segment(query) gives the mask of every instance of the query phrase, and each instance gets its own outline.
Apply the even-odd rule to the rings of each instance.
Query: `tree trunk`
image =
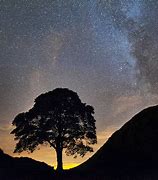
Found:
[[[57,171],[59,172],[60,170],[60,173],[63,169],[62,155],[63,145],[62,147],[61,133],[62,129],[61,128],[61,121],[59,121],[58,126],[58,132],[59,134],[57,138],[56,139],[56,146],[57,160]]]
[[[57,158],[57,171],[62,171],[63,169],[62,155],[62,148],[58,147],[56,150]]]

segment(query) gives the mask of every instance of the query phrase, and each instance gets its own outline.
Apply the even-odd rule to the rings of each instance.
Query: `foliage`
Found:
[[[35,99],[35,103],[32,109],[31,108],[28,112],[24,112],[17,115],[13,121],[13,125],[17,127],[10,133],[15,134],[15,140],[18,140],[16,147],[14,152],[18,152],[27,151],[32,152],[41,144],[47,143],[56,150],[58,156],[59,151],[65,150],[66,155],[72,155],[76,158],[78,154],[83,157],[88,151],[92,153],[93,149],[90,145],[97,143],[95,120],[93,116],[94,110],[92,106],[82,103],[77,94],[77,93],[65,88],[58,88],[54,90],[43,94],[42,94]]]

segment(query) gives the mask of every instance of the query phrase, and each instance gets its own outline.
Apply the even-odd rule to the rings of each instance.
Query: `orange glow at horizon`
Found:
[[[51,166],[55,167],[53,168],[55,169],[57,165],[56,164],[56,155],[55,150],[50,147],[45,145],[39,146],[41,147],[33,152],[34,153],[23,152],[19,154],[15,153],[13,153],[16,143],[16,141],[14,141],[14,136],[10,134],[11,131],[13,127],[9,126],[8,127],[4,127],[2,132],[2,128],[1,127],[0,136],[0,147],[4,152],[5,153],[10,155],[14,157],[28,157],[34,159],[38,161],[44,162]],[[69,169],[75,167],[79,165],[85,161],[95,153],[106,141],[116,129],[116,127],[110,127],[105,130],[106,131],[98,132],[97,135],[98,142],[94,147],[93,145],[94,151],[93,153],[87,153],[84,158],[80,157],[74,159],[72,156],[66,156],[63,152],[63,168],[65,169]]]

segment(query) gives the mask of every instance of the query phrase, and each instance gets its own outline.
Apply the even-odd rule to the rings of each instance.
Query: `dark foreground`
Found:
[[[53,168],[49,166],[44,163],[33,160],[29,158],[14,158],[6,154],[4,154],[1,150],[0,155],[0,180],[54,180],[72,180],[70,179],[79,180],[81,179],[86,180],[137,180],[157,180],[158,178],[158,168],[148,168],[148,169],[144,167],[142,168],[138,167],[124,168],[121,166],[117,168],[111,169],[111,167],[108,168],[107,165],[99,169],[91,169],[87,170],[87,167],[83,167],[75,168],[70,170],[64,171],[61,173],[57,173]]]
[[[155,107],[150,107],[142,111],[136,115],[121,128],[112,135],[109,139],[100,149],[94,156],[84,163],[77,167],[68,171],[64,171],[60,174],[56,172],[53,168],[44,163],[40,162],[27,158],[14,158],[0,151],[0,180],[53,180],[69,180],[73,179],[76,180],[80,179],[87,180],[149,180],[158,180],[158,106],[153,106]]]

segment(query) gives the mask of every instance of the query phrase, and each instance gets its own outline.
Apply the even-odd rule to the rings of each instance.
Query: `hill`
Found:
[[[48,179],[52,179],[54,173],[53,168],[42,162],[36,161],[30,158],[23,157],[19,158],[14,158],[6,154],[1,150],[0,151],[0,179],[10,180],[13,179],[19,180],[26,179],[31,179],[29,180],[37,179],[44,179],[44,178]]]
[[[114,179],[117,177],[122,177],[122,178],[126,176],[140,179],[140,177],[147,179],[158,179],[158,106],[150,107],[145,109],[136,115],[111,136],[108,140],[93,157],[78,167],[72,170],[73,173],[78,171],[82,174],[87,174],[87,178],[91,173],[93,178],[99,176],[103,178],[104,176],[109,177],[113,177]]]
[[[55,174],[52,168],[44,163],[39,162],[28,158],[14,158],[0,151],[0,179],[28,179],[32,180],[45,179],[65,179],[63,180],[69,179],[69,180],[73,179],[77,180],[78,179],[94,180],[98,179],[115,180],[128,180],[142,179],[144,180],[148,179],[153,180],[158,180],[158,106],[153,106],[145,109],[136,115],[111,136],[105,144],[99,149],[97,153],[84,163],[79,166],[68,171],[63,172],[61,175]]]

